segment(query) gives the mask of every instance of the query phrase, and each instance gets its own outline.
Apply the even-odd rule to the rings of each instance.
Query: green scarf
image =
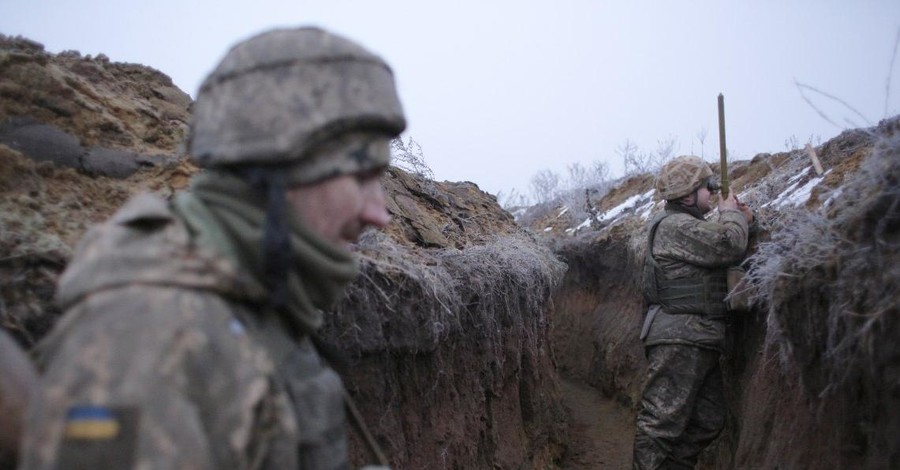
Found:
[[[263,241],[266,222],[266,198],[240,178],[221,171],[210,170],[193,179],[190,192],[181,193],[175,200],[175,207],[195,233],[198,244],[211,247],[234,262],[236,267],[247,271],[259,284],[264,284],[264,270]],[[321,310],[330,307],[342,293],[346,285],[358,275],[358,267],[351,253],[324,240],[306,227],[291,211],[288,204],[286,211],[294,262],[287,279],[288,300],[286,318],[309,334],[320,327],[322,322]]]

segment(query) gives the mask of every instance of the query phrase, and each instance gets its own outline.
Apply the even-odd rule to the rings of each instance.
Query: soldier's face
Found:
[[[287,190],[286,197],[291,210],[315,233],[336,246],[345,246],[356,242],[365,228],[372,226],[378,228],[384,228],[390,220],[385,204],[385,195],[382,183],[384,168],[380,168],[370,171],[333,177],[313,184],[293,187]]]

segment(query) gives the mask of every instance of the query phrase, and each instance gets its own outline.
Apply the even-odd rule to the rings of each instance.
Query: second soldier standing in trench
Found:
[[[637,419],[633,455],[633,469],[689,469],[694,467],[701,452],[719,435],[725,424],[725,406],[722,375],[718,359],[725,348],[727,269],[739,264],[746,254],[750,224],[753,219],[750,209],[731,195],[718,201],[718,218],[706,220],[704,216],[712,210],[711,195],[718,189],[711,179],[713,174],[707,163],[695,156],[681,156],[669,162],[660,170],[656,183],[657,194],[666,201],[665,211],[650,222],[644,277],[645,295],[650,303],[641,337],[649,363]]]
[[[367,226],[384,227],[389,221],[381,177],[389,162],[389,141],[404,129],[405,121],[390,68],[377,56],[348,40],[313,27],[270,31],[235,45],[205,80],[194,104],[188,149],[196,164],[207,169],[193,180],[190,189],[169,201],[150,195],[135,197],[105,223],[88,232],[60,281],[57,298],[66,313],[39,347],[43,389],[27,415],[22,469],[245,469],[349,469],[343,389],[340,378],[322,359],[310,339],[322,323],[322,314],[357,275],[358,267],[348,247]]]

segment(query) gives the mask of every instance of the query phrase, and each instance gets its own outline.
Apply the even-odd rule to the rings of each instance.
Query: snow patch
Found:
[[[640,216],[642,220],[648,220],[653,208],[655,204],[652,200],[636,209],[635,212]]]
[[[772,206],[776,207],[793,206],[804,203],[808,200],[813,188],[818,185],[831,170],[831,168],[822,175],[811,179],[804,184],[800,185],[799,179],[812,167],[807,167],[797,175],[793,176],[789,181],[790,185],[772,201],[767,203],[762,207]]]
[[[581,223],[581,224],[574,228],[575,231],[579,230],[583,228],[589,227],[591,223],[591,219],[590,217],[586,219]]]
[[[838,187],[832,192],[824,203],[824,207],[830,207],[835,201],[842,193],[843,189],[842,187]]]
[[[633,207],[638,202],[652,195],[652,191],[649,192],[632,196],[617,206],[596,217],[598,221],[602,222],[607,220],[611,220],[619,216],[625,210]]]

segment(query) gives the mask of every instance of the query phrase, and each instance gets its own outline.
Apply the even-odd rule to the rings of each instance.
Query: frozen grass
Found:
[[[778,353],[784,369],[800,373],[804,387],[813,396],[834,398],[820,403],[838,403],[846,426],[866,448],[866,454],[874,463],[900,457],[900,442],[878,430],[900,428],[900,415],[896,411],[900,395],[900,371],[897,367],[900,307],[900,119],[894,118],[874,128],[876,145],[860,169],[826,199],[821,208],[809,211],[801,205],[783,204],[767,228],[772,239],[758,245],[755,253],[748,261],[748,277],[754,289],[753,300],[765,311],[767,327],[766,346]]]
[[[521,324],[526,316],[537,316],[541,323],[551,289],[559,283],[566,267],[547,249],[525,234],[495,238],[484,244],[463,249],[423,250],[412,251],[396,244],[383,234],[372,232],[361,243],[361,277],[351,287],[332,324],[334,333],[340,332],[337,339],[349,349],[361,353],[387,349],[403,350],[414,353],[433,351],[441,341],[455,335],[470,334],[487,337],[489,344],[498,342],[496,323]]]
[[[788,355],[797,348],[821,350],[830,387],[844,379],[847,366],[861,359],[853,356],[865,355],[887,311],[896,311],[899,273],[896,267],[898,202],[900,198],[900,140],[897,136],[883,135],[859,172],[819,210],[811,211],[794,204],[775,204],[782,208],[769,227],[771,239],[758,245],[755,253],[748,261],[748,277],[754,289],[752,301],[767,306],[770,343],[779,343]],[[788,305],[798,291],[818,290],[824,293],[827,312],[794,312]],[[820,327],[810,328],[804,333],[788,325],[796,323],[794,315],[818,315],[828,318]],[[784,191],[780,202],[789,199],[791,191]],[[808,285],[813,280],[821,285]]]

